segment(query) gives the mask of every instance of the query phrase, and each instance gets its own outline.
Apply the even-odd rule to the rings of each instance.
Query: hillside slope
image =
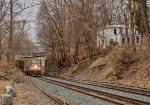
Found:
[[[100,57],[90,64],[88,61],[89,60],[86,60],[80,61],[80,63],[72,65],[70,68],[65,68],[61,71],[64,71],[60,73],[60,76],[72,78],[80,80],[84,80],[99,81],[105,80],[109,78],[109,75],[113,73],[114,72],[112,60],[112,56],[117,56],[116,53],[118,51],[113,51],[115,52],[111,52],[108,56],[104,57]]]
[[[88,60],[81,61],[81,62],[76,65],[73,65],[69,68],[64,68],[63,72],[61,72],[60,76],[72,78],[79,80],[87,80],[100,82],[103,81],[109,81],[118,82],[122,84],[126,84],[131,85],[146,87],[150,87],[150,62],[147,58],[147,55],[145,50],[143,50],[139,53],[137,53],[133,55],[130,50],[119,49],[115,49],[105,57],[100,57],[96,60],[93,63],[89,64]]]

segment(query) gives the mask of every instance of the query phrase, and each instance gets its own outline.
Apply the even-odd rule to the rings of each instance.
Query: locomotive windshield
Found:
[[[34,64],[41,64],[41,61],[37,60],[33,60],[29,63]]]

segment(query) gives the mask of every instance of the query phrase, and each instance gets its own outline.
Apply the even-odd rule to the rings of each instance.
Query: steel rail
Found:
[[[71,105],[69,104],[64,101],[60,99],[55,96],[50,95],[48,94],[41,88],[35,83],[30,79],[30,80],[34,86],[38,88],[41,92],[49,98],[56,102],[57,104],[62,105]]]
[[[95,98],[103,99],[103,100],[111,102],[119,105],[123,105],[128,102],[129,103],[135,104],[138,105],[149,105],[150,103],[134,99],[129,98],[127,97],[116,95],[103,92],[87,88],[79,86],[66,83],[62,82],[49,79],[41,77],[37,79],[39,79],[53,84],[66,88],[67,88],[81,93],[86,94],[90,96],[97,97]],[[122,103],[120,102],[123,101]]]
[[[101,87],[109,89],[117,90],[125,92],[133,93],[134,94],[146,96],[150,97],[150,89],[137,87],[126,85],[116,85],[115,83],[101,82],[100,84],[93,82],[84,82],[71,79],[67,79],[67,78],[60,77],[60,78],[64,80],[73,82],[83,84],[97,87]],[[55,77],[58,78],[59,78],[59,77]]]
[[[39,77],[35,77],[38,79],[52,84],[62,87],[75,91],[81,93],[86,94],[86,95],[94,97],[108,102],[118,105],[125,105],[126,102],[124,101],[125,102],[122,101],[118,101],[120,100],[110,98],[106,96],[102,96],[101,94],[92,92],[92,90],[88,90],[88,92],[86,88],[84,88],[77,86],[73,85],[60,82],[51,80],[45,78]]]

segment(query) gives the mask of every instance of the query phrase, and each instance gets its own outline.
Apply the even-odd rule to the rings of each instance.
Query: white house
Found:
[[[124,25],[112,25],[108,26],[98,29],[97,34],[97,47],[103,47],[111,45],[113,42],[114,46],[116,44],[120,46],[127,45],[131,45],[132,43],[132,36],[130,27],[129,26],[127,30],[126,26]],[[134,31],[135,29],[134,33],[135,31],[135,43],[136,45],[140,45],[141,43],[141,35],[135,27]],[[128,29],[128,35],[124,34],[126,33],[126,29],[127,31]]]

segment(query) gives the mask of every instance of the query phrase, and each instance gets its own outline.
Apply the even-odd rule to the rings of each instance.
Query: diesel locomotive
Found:
[[[40,57],[32,57],[28,58],[25,58],[24,61],[24,73],[27,75],[35,76],[39,76],[43,74],[44,74],[45,68],[45,62],[42,58],[41,60]]]

